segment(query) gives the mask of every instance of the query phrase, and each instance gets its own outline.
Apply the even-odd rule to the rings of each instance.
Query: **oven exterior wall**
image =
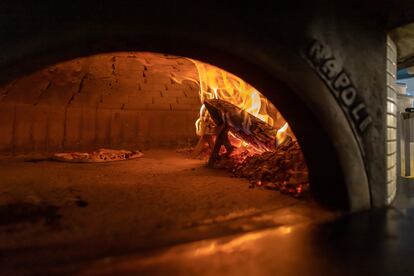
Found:
[[[329,60],[335,60],[338,72],[345,72],[348,76],[371,121],[368,127],[362,131],[358,131],[358,123],[352,120],[354,108],[346,107],[340,99],[336,102],[341,107],[341,111],[332,111],[331,116],[338,116],[335,120],[339,120],[339,116],[332,114],[339,112],[346,115],[346,119],[351,127],[353,136],[359,150],[352,149],[347,143],[351,145],[351,140],[345,141],[345,130],[337,124],[331,124],[338,126],[338,132],[335,139],[337,146],[341,148],[340,153],[344,165],[343,170],[348,178],[347,191],[352,195],[350,201],[352,210],[366,209],[368,205],[372,207],[379,207],[389,204],[388,197],[386,156],[387,134],[386,120],[387,106],[387,62],[386,57],[387,47],[386,34],[380,22],[364,17],[338,5],[338,7],[318,10],[308,25],[306,33],[308,40],[315,40],[321,43],[327,50]],[[335,97],[340,98],[341,92],[333,88],[335,80],[330,81],[323,78],[323,66],[313,69],[324,82],[330,93]],[[355,167],[364,167],[366,181],[362,173],[358,173]],[[300,47],[306,47],[306,42]],[[358,151],[360,157],[355,156]],[[369,198],[369,203],[364,199]]]

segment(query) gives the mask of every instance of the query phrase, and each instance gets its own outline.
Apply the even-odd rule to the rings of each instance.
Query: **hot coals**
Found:
[[[206,147],[210,150],[209,165],[214,168],[225,168],[232,171],[235,176],[249,179],[252,187],[262,187],[281,191],[296,197],[305,196],[309,190],[308,170],[300,147],[295,137],[286,133],[287,126],[277,129],[238,107],[222,100],[214,99],[205,101],[205,105],[211,118],[207,123],[212,124],[208,128],[216,130],[207,137],[201,137],[200,142],[196,151],[201,152],[199,148]],[[211,140],[215,142],[204,142]]]

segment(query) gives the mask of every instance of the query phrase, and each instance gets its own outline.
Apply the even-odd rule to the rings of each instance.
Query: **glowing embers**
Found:
[[[222,162],[227,168],[231,169],[235,176],[249,179],[252,187],[263,187],[267,189],[274,189],[298,197],[305,195],[309,190],[308,170],[299,146],[298,142],[289,138],[274,150],[254,155],[249,155],[247,151],[237,155],[231,155],[222,159],[224,161],[218,161],[218,166]],[[232,161],[226,163],[226,159]]]

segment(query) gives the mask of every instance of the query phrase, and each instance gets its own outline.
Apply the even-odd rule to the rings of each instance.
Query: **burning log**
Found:
[[[240,139],[260,149],[274,149],[277,143],[276,136],[277,130],[271,126],[245,111],[232,104],[222,100],[216,99],[205,100],[204,104],[216,126],[216,139],[209,161],[209,165],[212,166],[219,155],[220,150],[223,145],[226,149],[226,154],[228,155],[232,153],[234,149],[228,138],[228,133],[229,131]]]
[[[226,125],[229,130],[241,139],[260,148],[264,146],[270,149],[276,148],[276,139],[277,129],[259,119],[234,105],[225,101],[218,99],[205,100],[204,104],[216,125],[219,126]]]

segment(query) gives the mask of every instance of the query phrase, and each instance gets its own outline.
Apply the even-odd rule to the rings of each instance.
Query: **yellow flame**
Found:
[[[288,127],[289,127],[287,121],[282,127],[278,129],[276,136],[276,138],[279,144],[283,142],[286,138],[287,137],[287,133]]]
[[[193,60],[192,61],[196,66],[199,75],[200,95],[201,102],[208,99],[222,99],[235,105],[263,121],[273,126],[275,122],[274,118],[268,114],[268,110],[273,111],[274,114],[278,114],[275,107],[258,91],[253,87],[241,79],[230,73],[211,65]],[[200,116],[196,122],[196,131],[198,135],[202,135],[203,121],[207,117],[207,112],[203,104],[200,110]]]

